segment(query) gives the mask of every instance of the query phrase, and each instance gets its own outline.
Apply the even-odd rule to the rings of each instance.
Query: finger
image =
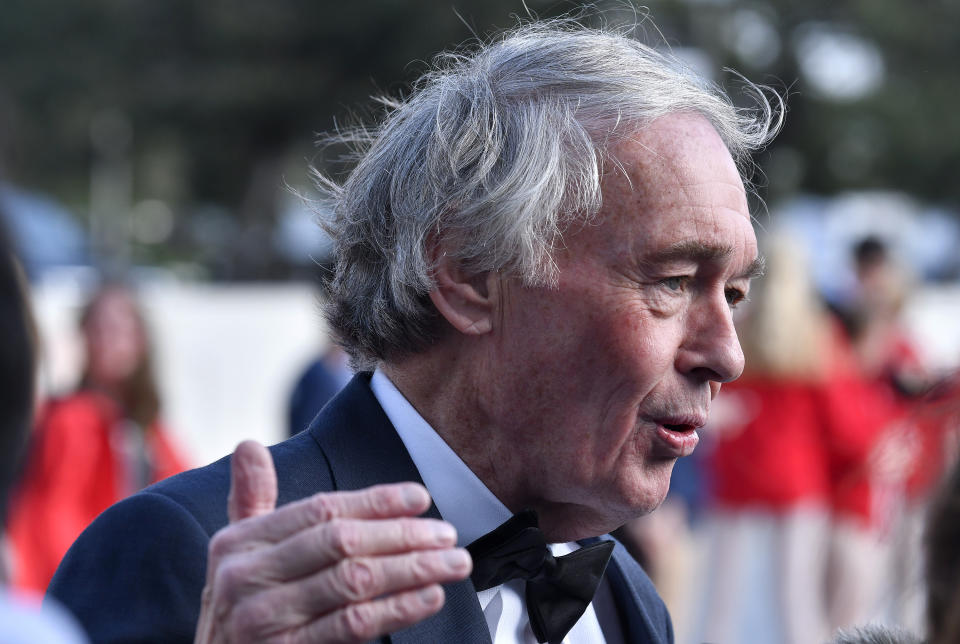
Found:
[[[213,644],[216,640],[214,613],[211,603],[212,587],[206,584],[201,594],[201,604],[197,627],[195,633],[194,644]]]
[[[401,483],[375,486],[357,491],[323,493],[283,506],[267,516],[241,522],[218,534],[212,546],[216,556],[222,556],[239,549],[245,549],[250,542],[277,543],[301,531],[337,518],[384,519],[416,516],[426,511],[430,504],[430,498],[425,488],[418,483]]]
[[[397,554],[424,550],[450,548],[456,544],[457,533],[453,526],[443,521],[426,518],[407,518],[380,520],[342,519],[338,518],[302,531],[270,548],[263,549],[247,558],[245,577],[254,583],[292,580],[311,574],[351,557]]]
[[[466,549],[452,548],[378,557],[364,557],[344,560],[334,566],[291,583],[272,587],[253,596],[261,606],[271,606],[270,618],[282,630],[295,627],[350,604],[362,603],[384,595],[422,588],[433,584],[460,581],[468,576],[472,568],[472,562]]]
[[[266,448],[254,441],[244,441],[237,446],[231,458],[231,482],[227,502],[228,520],[232,523],[268,513],[275,508],[277,493],[277,482],[272,458]],[[197,642],[213,642],[217,617],[217,602],[214,597],[214,579],[223,556],[242,544],[223,538],[231,529],[227,527],[215,534],[208,548],[209,553],[204,587],[201,598],[201,609],[195,638]],[[222,546],[228,543],[233,544],[229,549]]]
[[[443,589],[437,585],[431,585],[421,589],[404,592],[374,601],[351,605],[312,622],[294,634],[291,640],[296,644],[323,642],[330,644],[352,644],[369,641],[412,625],[437,613],[443,605],[445,599]]]
[[[254,441],[244,441],[237,446],[231,459],[231,484],[227,502],[228,516],[231,523],[248,518],[267,514],[275,509],[277,496],[277,480],[272,457],[265,447]]]

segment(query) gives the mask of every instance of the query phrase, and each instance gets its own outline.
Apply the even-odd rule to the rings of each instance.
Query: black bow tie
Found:
[[[468,545],[467,549],[473,558],[473,571],[470,578],[478,592],[517,578],[526,580],[526,603],[531,626],[539,643],[561,641],[586,610],[601,580],[614,547],[612,541],[601,541],[560,557],[553,556],[538,525],[537,514],[531,510],[524,510],[491,532]]]

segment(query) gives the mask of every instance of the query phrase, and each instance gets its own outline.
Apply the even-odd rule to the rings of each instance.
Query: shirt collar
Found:
[[[513,515],[424,419],[381,370],[377,369],[371,378],[371,389],[405,446],[418,470],[442,517],[456,528],[458,533],[458,545],[464,546],[496,528]]]

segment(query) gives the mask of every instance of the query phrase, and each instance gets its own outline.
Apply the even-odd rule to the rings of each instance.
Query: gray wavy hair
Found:
[[[475,275],[494,270],[528,285],[553,285],[558,273],[551,256],[570,224],[589,221],[601,208],[600,184],[604,163],[618,163],[607,153],[612,145],[660,116],[683,111],[700,113],[714,125],[744,175],[748,175],[751,153],[766,145],[780,126],[784,109],[775,93],[773,105],[762,88],[746,83],[754,107],[737,109],[721,90],[705,82],[676,59],[620,32],[590,29],[567,20],[526,24],[471,52],[441,54],[405,101],[382,100],[388,111],[378,127],[355,129],[332,138],[357,145],[359,161],[342,185],[316,172],[326,227],[334,241],[335,266],[325,281],[325,313],[335,337],[350,353],[355,368],[366,369],[419,351],[438,340],[445,327],[427,295],[433,286],[430,245],[442,239],[446,253]]]

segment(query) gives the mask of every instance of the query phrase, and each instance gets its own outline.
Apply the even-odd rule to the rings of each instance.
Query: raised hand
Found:
[[[447,522],[417,517],[429,508],[430,496],[420,484],[408,483],[377,486],[359,491],[324,493],[275,509],[277,490],[276,476],[268,450],[254,441],[239,444],[232,459],[228,512],[231,524],[216,533],[210,542],[207,574],[195,642],[203,644],[270,641],[324,643],[363,642],[413,624],[439,611],[445,599],[440,584],[468,577],[472,564],[466,550],[455,548],[456,532]]]

